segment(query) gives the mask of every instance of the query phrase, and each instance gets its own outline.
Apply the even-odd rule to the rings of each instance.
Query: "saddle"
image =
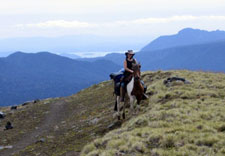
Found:
[[[120,70],[119,72],[112,73],[109,75],[112,80],[113,78],[114,82],[114,94],[118,96],[120,96],[120,90],[121,82],[124,76],[124,70]]]
[[[126,77],[124,77],[124,70],[120,70],[119,72],[112,73],[108,76],[110,76],[110,78],[114,80],[114,94],[118,96],[120,96],[120,91],[121,83],[122,81],[128,83],[131,81],[132,77],[132,75],[130,75]],[[141,84],[143,85],[144,89],[144,94],[147,90],[147,87],[141,79]]]

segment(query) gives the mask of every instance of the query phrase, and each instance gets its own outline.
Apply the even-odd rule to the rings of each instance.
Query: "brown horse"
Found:
[[[126,87],[126,88],[130,103],[130,109],[133,114],[134,110],[134,102],[136,98],[138,106],[139,107],[140,102],[144,93],[144,88],[142,84],[141,83],[140,71],[141,65],[139,64],[133,64],[132,67],[133,72],[130,76],[130,80]],[[119,121],[120,119],[120,96],[122,96],[121,94],[119,97],[118,95],[116,100],[117,110],[117,115]],[[124,102],[123,109],[123,113],[122,115],[124,120],[125,118],[125,114],[126,102]]]

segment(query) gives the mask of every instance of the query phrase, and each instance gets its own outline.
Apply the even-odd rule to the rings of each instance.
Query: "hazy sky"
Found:
[[[90,34],[108,36],[119,36],[156,37],[163,34],[173,34],[183,28],[190,27],[211,30],[225,30],[225,0],[6,0],[0,0],[0,38],[33,36],[57,36],[83,34]]]

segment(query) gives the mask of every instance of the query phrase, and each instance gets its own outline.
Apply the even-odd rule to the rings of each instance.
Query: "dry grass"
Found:
[[[225,75],[220,73],[191,72],[189,71],[176,71],[164,72],[161,71],[157,72],[147,72],[143,74],[143,78],[148,86],[148,92],[153,93],[148,102],[148,105],[143,105],[142,108],[145,112],[123,124],[122,128],[110,132],[103,137],[98,139],[84,147],[81,155],[104,155],[104,153],[110,153],[107,155],[147,155],[165,156],[184,155],[224,155],[225,137],[225,132],[224,124],[225,116],[223,112],[225,111],[225,101],[224,97],[225,91]],[[183,77],[192,82],[189,84],[185,84],[178,82],[172,83],[170,87],[163,86],[163,80],[169,76],[176,76]],[[106,144],[100,148],[93,143]]]

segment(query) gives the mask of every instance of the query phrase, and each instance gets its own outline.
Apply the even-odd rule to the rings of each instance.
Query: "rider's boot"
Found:
[[[142,98],[142,100],[145,100],[149,97],[144,93],[143,93]]]

